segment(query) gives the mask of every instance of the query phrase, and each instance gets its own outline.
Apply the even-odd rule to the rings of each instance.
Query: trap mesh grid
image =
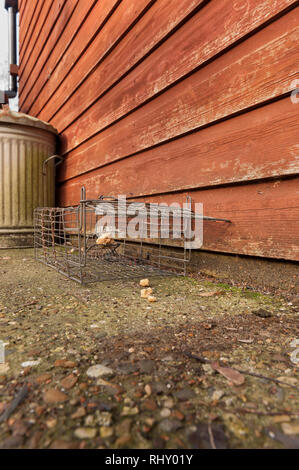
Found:
[[[186,269],[191,257],[191,249],[185,246],[184,225],[188,219],[191,223],[198,216],[188,209],[172,210],[170,214],[166,208],[157,207],[156,213],[154,204],[143,204],[145,210],[138,216],[139,236],[131,238],[124,231],[136,220],[136,208],[131,200],[120,206],[116,199],[102,197],[97,200],[82,200],[79,206],[64,208],[41,208],[35,209],[34,217],[35,223],[35,258],[47,265],[52,267],[69,278],[82,284],[99,281],[148,277],[153,276],[186,274]],[[104,226],[108,232],[111,228],[109,224],[116,228],[108,244],[97,244]],[[165,249],[165,244],[173,248]]]

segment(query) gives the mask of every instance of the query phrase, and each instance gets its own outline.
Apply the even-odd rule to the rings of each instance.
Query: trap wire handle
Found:
[[[102,200],[100,201],[104,200],[114,202],[112,201],[117,201],[118,199],[114,196],[108,196],[100,195],[98,198],[98,200]]]

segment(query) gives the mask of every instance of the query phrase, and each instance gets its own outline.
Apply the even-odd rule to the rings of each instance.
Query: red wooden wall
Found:
[[[183,201],[188,193],[196,201],[204,203],[204,214],[232,219],[232,225],[206,223],[204,245],[206,250],[295,260],[299,260],[299,225],[298,144],[299,104],[293,104],[290,98],[295,79],[299,79],[299,15],[298,2],[292,0],[20,0],[20,110],[52,123],[61,133],[61,153],[66,159],[58,174],[58,201],[61,206],[79,202],[81,185],[87,186],[88,197],[96,197],[100,194],[124,194],[150,201]]]

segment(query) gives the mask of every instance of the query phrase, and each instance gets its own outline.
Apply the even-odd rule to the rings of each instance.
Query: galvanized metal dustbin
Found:
[[[34,223],[33,218],[33,212],[36,207],[51,206],[55,205],[55,162],[56,139],[57,131],[50,125],[37,119],[27,115],[6,110],[1,110],[0,115],[0,248],[12,248],[33,246]]]

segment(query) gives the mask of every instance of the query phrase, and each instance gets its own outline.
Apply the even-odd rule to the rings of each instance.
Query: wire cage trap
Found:
[[[224,220],[205,217],[192,211],[190,197],[184,208],[170,208],[161,205],[128,201],[124,198],[114,198],[101,196],[96,200],[86,200],[85,188],[82,188],[80,205],[63,208],[37,208],[34,213],[35,229],[35,258],[70,278],[82,284],[99,281],[185,274],[191,258],[191,249],[189,235],[193,228],[196,220],[202,222],[206,218],[212,220]]]

